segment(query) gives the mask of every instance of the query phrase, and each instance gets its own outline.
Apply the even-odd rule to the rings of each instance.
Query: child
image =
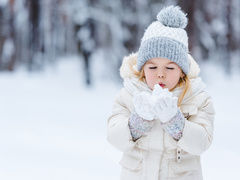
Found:
[[[108,121],[108,141],[115,147],[124,153],[120,163],[122,167],[121,180],[198,180],[203,179],[201,170],[200,155],[209,148],[212,141],[214,112],[211,97],[204,90],[205,86],[198,75],[200,70],[197,64],[188,53],[188,39],[185,29],[187,22],[186,16],[179,7],[170,6],[158,12],[157,21],[153,22],[146,30],[142,39],[140,47],[137,54],[133,54],[124,58],[120,71],[121,76],[124,80],[124,87],[117,96],[114,103],[112,114]]]

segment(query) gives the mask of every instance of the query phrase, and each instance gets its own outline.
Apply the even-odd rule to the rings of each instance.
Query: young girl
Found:
[[[211,97],[204,90],[205,86],[198,75],[200,70],[197,64],[188,53],[188,37],[184,29],[187,24],[187,20],[186,16],[179,7],[170,6],[158,12],[157,21],[153,22],[146,30],[142,39],[138,53],[124,58],[120,71],[121,76],[124,80],[124,87],[117,96],[114,103],[112,114],[108,121],[108,141],[115,147],[124,153],[120,163],[122,167],[121,180],[198,180],[203,179],[201,170],[200,155],[209,148],[212,141],[214,112]]]

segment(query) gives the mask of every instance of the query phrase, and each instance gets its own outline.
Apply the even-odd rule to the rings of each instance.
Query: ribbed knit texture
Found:
[[[138,57],[137,66],[139,71],[144,64],[144,63],[150,59],[158,57],[168,59],[174,62],[187,74],[189,71],[188,55],[187,57],[188,52],[187,48],[183,44],[176,40],[164,37],[159,37],[157,38],[152,38],[145,41],[144,41],[140,47],[138,55]]]
[[[181,11],[180,7],[169,6],[158,13],[157,17],[157,21],[155,21],[151,24],[149,26],[146,30],[142,38],[140,47],[138,51],[137,64],[137,69],[140,71],[143,65],[149,60],[153,58],[166,58],[174,62],[183,70],[186,75],[189,71],[188,52],[188,37],[186,32],[184,29],[186,26],[188,21],[185,14]]]

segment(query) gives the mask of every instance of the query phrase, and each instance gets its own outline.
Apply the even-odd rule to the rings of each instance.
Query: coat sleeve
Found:
[[[107,139],[109,143],[119,150],[123,152],[127,152],[135,146],[136,142],[133,141],[132,138],[128,124],[130,113],[130,111],[123,102],[123,98],[122,96],[124,89],[122,89],[120,93],[117,96],[114,102],[113,107],[112,115],[109,117],[108,122]],[[125,100],[128,97],[124,97]],[[125,93],[125,95],[129,95],[127,94]]]
[[[188,153],[195,155],[199,155],[201,154],[208,149],[212,142],[213,136],[214,117],[215,113],[213,106],[212,100],[210,96],[203,94],[200,98],[204,99],[204,100],[198,109],[196,114],[192,115],[191,115],[189,119],[185,121],[185,126],[183,132],[182,138],[178,141],[178,146]]]

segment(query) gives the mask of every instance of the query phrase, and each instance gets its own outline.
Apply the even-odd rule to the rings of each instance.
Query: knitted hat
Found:
[[[173,7],[175,6],[170,6],[163,9],[158,13],[157,17],[157,21],[154,22],[147,28],[141,41],[141,44],[138,52],[137,63],[137,69],[140,71],[143,65],[149,60],[153,58],[165,58],[170,60],[174,62],[182,69],[185,74],[188,74],[189,70],[188,53],[188,37],[186,32],[184,29],[188,23],[188,19],[186,18],[186,14],[181,10],[179,6]]]

